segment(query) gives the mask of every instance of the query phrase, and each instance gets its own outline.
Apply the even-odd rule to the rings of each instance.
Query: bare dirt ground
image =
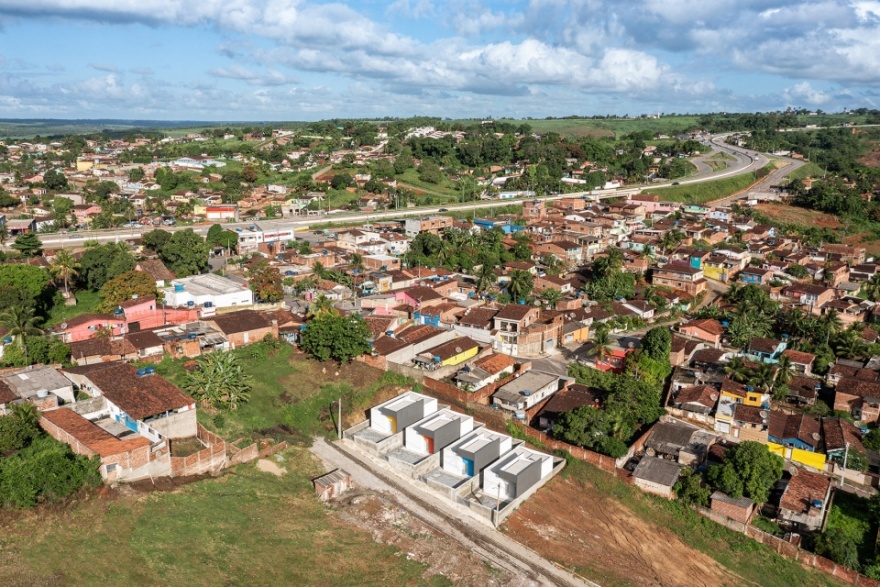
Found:
[[[642,520],[614,499],[576,481],[556,477],[542,490],[528,500],[506,523],[506,530],[509,535],[547,558],[568,567],[581,569],[582,573],[606,587],[621,585],[675,587],[740,585],[746,582],[723,568],[708,556],[685,545],[671,531]]]
[[[258,470],[280,477],[284,475],[287,471],[274,462],[270,460],[266,459],[260,459],[256,466]]]
[[[440,533],[396,505],[395,501],[384,495],[370,490],[356,490],[344,495],[332,504],[343,521],[371,533],[377,542],[397,547],[410,559],[428,565],[425,578],[439,574],[445,576],[453,585],[468,587],[524,587],[529,584],[527,580],[516,577],[505,570],[493,567],[457,542]]]
[[[880,167],[880,143],[872,142],[871,144],[871,149],[867,154],[856,160],[860,163],[872,168]]]
[[[781,223],[792,223],[810,226],[836,228],[841,226],[839,219],[833,215],[794,206],[784,204],[768,203],[765,203],[754,206],[758,211]]]

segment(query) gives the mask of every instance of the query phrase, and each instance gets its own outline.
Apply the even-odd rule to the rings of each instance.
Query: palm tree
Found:
[[[311,301],[307,314],[309,318],[315,318],[330,314],[338,314],[338,310],[333,306],[333,302],[323,294],[321,294]]]
[[[363,270],[364,268],[363,258],[361,254],[357,253],[353,253],[350,258],[350,266],[355,269],[359,270]]]
[[[312,266],[312,269],[315,275],[322,279],[326,278],[327,271],[322,263],[316,261]]]
[[[744,362],[742,358],[737,356],[730,360],[724,368],[725,374],[731,379],[742,384],[748,380],[751,370]]]
[[[761,363],[752,371],[747,383],[767,393],[771,393],[774,387],[776,380],[776,367],[768,363]]]
[[[7,241],[9,236],[9,232],[5,224],[0,225],[0,247],[5,247]]]
[[[42,320],[42,318],[35,316],[33,307],[27,306],[11,306],[0,314],[0,324],[7,329],[7,335],[12,337],[14,344],[22,350],[26,363],[28,359],[26,343],[26,337],[39,335],[43,332],[37,326]]]
[[[562,297],[562,294],[560,290],[553,288],[549,288],[544,290],[543,290],[539,296],[540,298],[545,304],[548,309],[553,309]]]
[[[184,388],[204,405],[216,407],[225,407],[231,410],[237,409],[239,404],[249,402],[252,380],[243,370],[240,361],[232,351],[216,352],[197,358],[199,368],[187,376]]]
[[[531,293],[533,286],[533,275],[527,271],[521,270],[515,270],[511,272],[509,283],[507,283],[507,290],[511,297],[514,301],[523,300],[527,298]]]
[[[880,273],[877,273],[870,278],[864,287],[864,293],[868,300],[876,302],[880,300]]]
[[[67,249],[62,249],[56,255],[49,268],[50,272],[55,279],[61,279],[64,286],[64,294],[66,298],[70,296],[69,284],[70,280],[78,276],[81,265]]]
[[[478,292],[482,293],[486,291],[494,284],[497,279],[497,277],[492,266],[485,262],[480,268],[476,276],[476,288]]]
[[[787,385],[791,379],[792,375],[792,363],[790,357],[784,354],[780,356],[776,365],[777,369],[775,380],[775,385]]]
[[[597,327],[593,340],[593,345],[587,352],[587,354],[594,357],[597,363],[604,359],[610,352],[611,341],[610,334],[610,330],[606,325],[602,324],[598,329]]]

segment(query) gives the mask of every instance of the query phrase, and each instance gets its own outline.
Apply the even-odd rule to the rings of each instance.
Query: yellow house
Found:
[[[94,165],[95,163],[93,159],[77,158],[76,167],[77,171],[81,172],[90,170]]]
[[[718,281],[727,282],[732,278],[737,264],[731,261],[726,257],[719,255],[713,255],[703,261],[702,266],[703,271],[706,278]]]
[[[415,357],[414,361],[423,365],[429,369],[435,369],[441,367],[458,365],[476,356],[480,349],[479,344],[467,337],[460,337],[448,341],[426,351]]]
[[[577,343],[583,343],[589,340],[590,329],[589,325],[578,322],[568,322],[563,325],[562,344]]]

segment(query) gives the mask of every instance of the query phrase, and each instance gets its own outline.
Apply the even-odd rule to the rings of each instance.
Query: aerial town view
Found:
[[[0,0],[0,587],[58,586],[675,587],[880,587],[880,4],[873,1],[660,2],[595,0],[328,2],[313,0],[160,1]]]

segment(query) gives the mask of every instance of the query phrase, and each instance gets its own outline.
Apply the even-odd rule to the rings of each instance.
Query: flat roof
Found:
[[[214,295],[236,293],[247,289],[242,285],[232,280],[213,274],[206,274],[182,278],[173,280],[171,288],[163,288],[173,290],[174,285],[183,285],[186,292],[195,295]]]
[[[399,409],[408,406],[418,401],[434,399],[428,396],[411,391],[410,391],[403,394],[374,407],[378,408]]]
[[[46,366],[42,366],[27,370],[21,371],[4,375],[3,378],[9,386],[21,397],[29,397],[36,394],[40,390],[52,391],[68,387],[72,387],[72,382],[61,374],[54,368]]]

